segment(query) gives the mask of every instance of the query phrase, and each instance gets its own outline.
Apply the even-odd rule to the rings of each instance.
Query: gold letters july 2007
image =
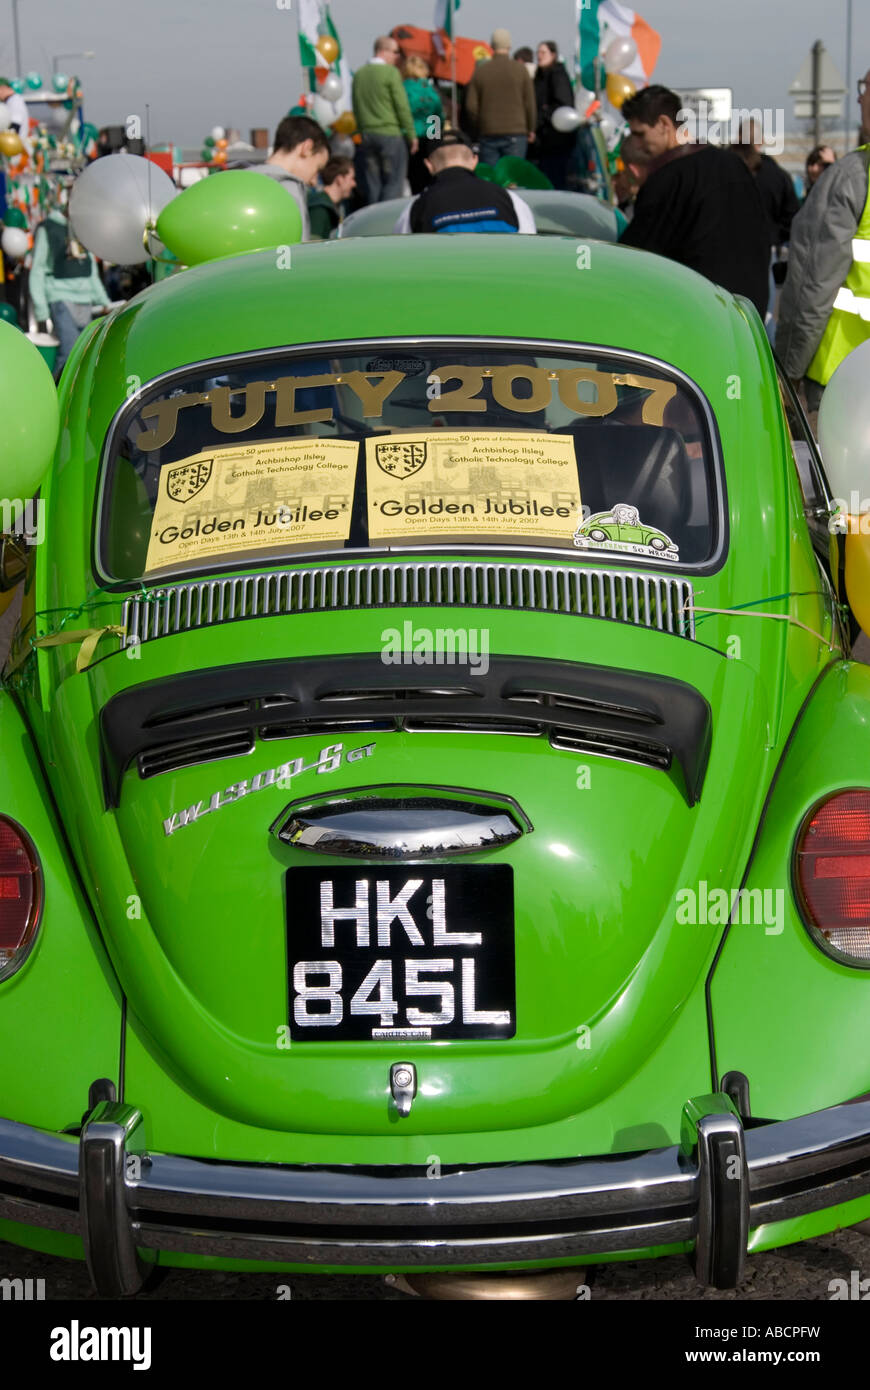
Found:
[[[665,408],[677,392],[676,384],[657,377],[600,371],[590,367],[552,369],[521,364],[488,367],[453,364],[439,367],[428,380],[439,388],[428,400],[428,412],[441,415],[456,412],[485,414],[490,407],[483,391],[485,378],[491,380],[493,402],[503,410],[526,415],[548,408],[555,386],[561,403],[579,416],[603,417],[614,412],[619,404],[616,387],[622,385],[649,391],[641,404],[641,423],[661,426]],[[297,393],[323,387],[348,387],[362,407],[362,419],[381,419],[386,402],[409,374],[400,371],[352,372],[279,377],[272,381],[257,381],[240,388],[215,387],[205,392],[180,393],[144,406],[140,418],[151,426],[141,431],[135,442],[140,453],[160,449],[175,437],[181,410],[208,404],[212,429],[220,434],[241,435],[255,428],[265,416],[268,395],[274,396],[274,428],[333,421],[333,405],[304,410],[297,406]],[[584,382],[594,389],[594,399],[587,399],[579,393]],[[526,382],[529,394],[516,395],[516,383]],[[232,414],[230,405],[243,406],[241,414]]]

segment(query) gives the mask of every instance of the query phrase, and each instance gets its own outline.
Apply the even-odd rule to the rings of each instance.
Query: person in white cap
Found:
[[[535,140],[537,113],[533,84],[524,64],[511,60],[511,35],[507,29],[497,28],[492,35],[493,58],[477,64],[466,92],[465,114],[479,140],[480,160],[494,166],[502,156],[526,157],[528,145]]]

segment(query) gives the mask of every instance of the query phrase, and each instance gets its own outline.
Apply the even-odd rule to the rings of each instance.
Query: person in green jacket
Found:
[[[418,143],[408,100],[397,67],[401,53],[397,42],[388,35],[375,40],[373,60],[356,71],[353,81],[352,97],[353,111],[361,138],[357,173],[366,201],[372,203],[402,197],[407,171],[409,145],[411,154],[417,153]]]
[[[332,156],[320,174],[322,188],[310,190],[308,194],[308,207],[312,240],[327,240],[343,220],[343,204],[356,187],[356,178],[352,160],[342,156]]]
[[[430,80],[430,69],[425,59],[418,55],[410,55],[404,63],[404,85],[412,115],[418,146],[417,152],[409,160],[408,175],[412,193],[416,196],[433,180],[425,161],[428,155],[442,137],[444,116],[441,97]]]

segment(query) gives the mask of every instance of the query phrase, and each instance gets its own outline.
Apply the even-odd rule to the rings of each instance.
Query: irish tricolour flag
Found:
[[[648,83],[656,64],[661,46],[661,36],[630,7],[615,0],[577,0],[579,20],[581,81],[588,90],[595,90],[595,59],[602,54],[613,38],[624,36],[632,37],[637,47],[637,57],[623,73],[640,88]],[[603,63],[600,69],[599,88],[603,87],[605,77]]]
[[[449,37],[453,38],[453,18],[460,5],[460,0],[436,0],[433,28],[436,32],[442,29]]]
[[[324,65],[324,61],[316,47],[318,38],[324,35],[331,35],[339,44],[339,62],[341,57],[341,47],[337,32],[330,17],[328,5],[319,0],[299,0],[298,9],[300,56],[301,65],[305,68],[312,68]]]

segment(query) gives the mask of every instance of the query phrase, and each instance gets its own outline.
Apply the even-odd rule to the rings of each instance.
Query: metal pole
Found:
[[[451,59],[451,101],[454,127],[458,129],[459,125],[459,115],[457,91],[456,52],[454,29],[455,13],[455,0],[448,0],[448,15],[450,23]]]
[[[17,8],[18,0],[11,0],[12,9],[13,36],[16,70],[16,77],[21,77],[22,73],[19,26]]]
[[[851,80],[852,13],[852,0],[847,0],[846,35],[846,51],[845,82],[846,88],[844,134],[844,154],[848,153],[851,145],[850,136],[850,108],[849,104],[852,99]]]
[[[822,40],[817,40],[814,44],[812,50],[812,81],[814,145],[818,146],[821,142],[821,65],[823,49]]]

